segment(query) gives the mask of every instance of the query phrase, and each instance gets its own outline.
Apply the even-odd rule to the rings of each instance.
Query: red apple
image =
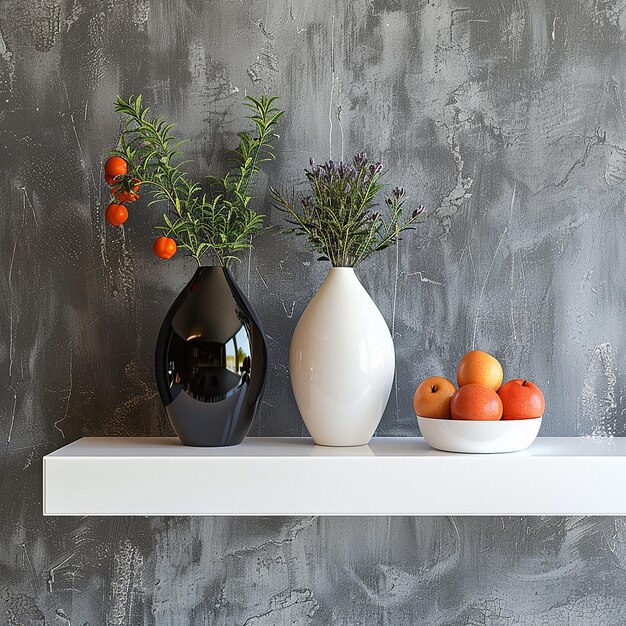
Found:
[[[538,418],[543,415],[545,407],[545,401],[542,393],[538,386],[528,380],[522,379],[513,379],[503,384],[497,392],[500,397],[503,407],[503,420],[513,420]]]
[[[451,415],[453,420],[464,420],[491,421],[500,420],[502,416],[502,404],[501,400],[495,391],[489,387],[476,383],[468,383],[459,388],[452,397],[450,404]]]

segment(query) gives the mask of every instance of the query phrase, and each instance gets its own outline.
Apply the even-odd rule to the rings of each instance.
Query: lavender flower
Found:
[[[366,165],[368,161],[367,154],[364,152],[360,152],[354,156],[353,161],[356,168],[360,168],[365,165]]]
[[[418,208],[412,212],[412,217],[415,218],[424,213],[425,211],[425,206],[421,204],[420,204]]]
[[[365,152],[359,152],[351,160],[334,162],[331,158],[319,165],[311,157],[310,162],[311,170],[305,170],[310,186],[310,195],[301,195],[301,208],[294,207],[290,201],[277,192],[272,191],[278,207],[287,215],[287,221],[294,226],[293,231],[306,236],[310,244],[319,255],[319,259],[330,261],[334,267],[354,267],[374,253],[383,250],[398,241],[400,233],[413,229],[418,217],[425,209],[422,205],[410,215],[403,215],[402,206],[407,198],[404,187],[395,187],[384,200],[379,195],[383,188],[379,179],[384,167],[380,161],[370,162]]]

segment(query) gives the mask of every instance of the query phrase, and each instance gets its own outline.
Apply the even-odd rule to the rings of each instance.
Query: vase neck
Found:
[[[227,269],[219,265],[212,266],[198,266],[191,280],[192,283],[200,283],[229,280],[230,275]]]
[[[328,273],[331,274],[335,274],[339,275],[340,274],[354,274],[354,268],[352,267],[331,267]]]
[[[327,288],[343,290],[352,290],[356,284],[360,286],[360,282],[352,267],[331,267],[323,283],[326,289]]]
[[[195,274],[197,275],[201,274],[220,273],[228,271],[226,267],[219,265],[201,265],[196,268]]]

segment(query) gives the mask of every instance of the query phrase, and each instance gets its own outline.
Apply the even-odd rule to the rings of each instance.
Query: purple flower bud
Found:
[[[425,212],[425,206],[420,204],[418,208],[413,212],[413,217],[417,217],[419,215]]]
[[[306,208],[310,205],[311,196],[309,195],[307,196],[303,196],[301,200],[302,205],[305,209]]]
[[[372,176],[373,176],[381,172],[383,168],[382,163],[378,162],[375,164],[370,165],[370,172]]]
[[[353,159],[354,165],[358,168],[365,165],[366,164],[368,160],[367,155],[365,152],[359,152],[359,153],[355,155]]]
[[[311,157],[310,160],[310,164],[311,168],[315,169],[315,161],[313,157]]]
[[[392,193],[395,198],[399,200],[405,196],[405,191],[403,187],[397,187],[393,189]]]

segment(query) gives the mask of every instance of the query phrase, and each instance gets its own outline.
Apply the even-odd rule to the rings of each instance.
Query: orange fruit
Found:
[[[153,246],[153,250],[155,254],[159,257],[163,259],[169,259],[176,253],[177,247],[175,240],[169,237],[161,236],[155,240]]]
[[[105,212],[105,218],[111,225],[116,226],[120,226],[125,223],[128,218],[128,212],[126,208],[123,204],[114,203],[110,203],[107,208]]]
[[[112,188],[111,193],[121,202],[128,202],[128,203],[136,201],[140,197],[137,192],[141,183],[136,177],[131,180],[126,179]]]
[[[104,170],[105,172],[105,176],[114,177],[121,175],[126,175],[128,170],[128,163],[122,158],[118,156],[113,156],[108,159],[105,164]]]
[[[497,359],[488,353],[477,350],[472,350],[466,354],[460,361],[457,372],[457,379],[459,387],[472,383],[476,383],[487,386],[494,391],[498,390],[502,383],[503,377],[503,370],[501,365]]]
[[[543,415],[545,408],[545,400],[540,388],[530,381],[523,379],[513,379],[503,384],[498,391],[498,394],[501,399],[503,406],[503,420],[530,419],[537,418]]]
[[[423,417],[436,418],[450,418],[450,401],[456,390],[456,386],[450,381],[442,377],[432,376],[422,381],[416,389],[413,400],[414,409],[416,414]]]
[[[486,386],[476,383],[468,383],[458,389],[452,398],[450,404],[452,419],[459,420],[493,421],[501,419],[503,411],[502,401],[496,392],[492,389]]]

